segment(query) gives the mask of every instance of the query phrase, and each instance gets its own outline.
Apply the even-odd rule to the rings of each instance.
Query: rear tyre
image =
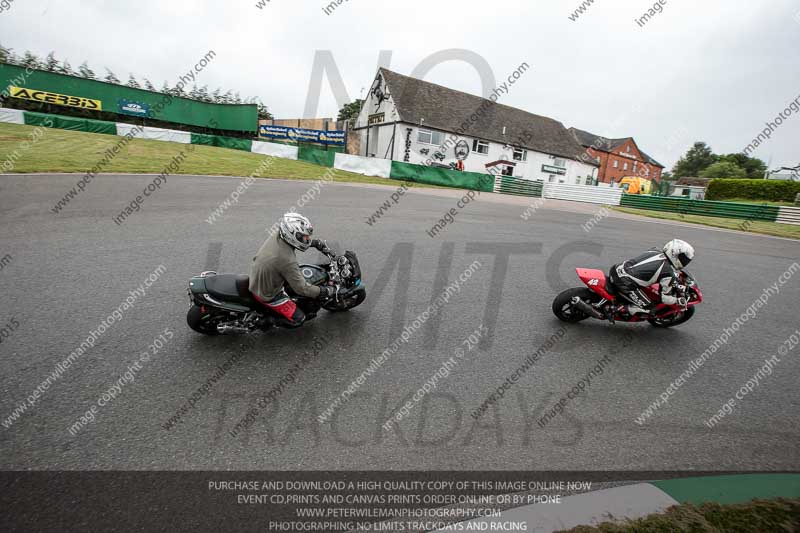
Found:
[[[218,335],[217,324],[222,317],[220,313],[216,313],[207,311],[204,314],[199,306],[192,305],[187,314],[187,323],[192,330],[207,335]]]
[[[589,288],[580,287],[566,290],[559,294],[554,300],[552,306],[553,313],[562,321],[570,323],[576,323],[591,317],[590,316],[574,308],[571,302],[572,298],[577,297],[586,302],[591,304],[600,301],[600,296],[588,289]]]
[[[648,322],[653,326],[659,328],[668,328],[682,324],[690,320],[693,316],[696,310],[694,306],[690,306],[684,311],[673,315],[665,319],[658,318],[648,319]]]
[[[360,305],[366,298],[366,289],[362,287],[347,298],[339,301],[332,300],[323,305],[323,308],[330,312],[340,312],[347,311]]]

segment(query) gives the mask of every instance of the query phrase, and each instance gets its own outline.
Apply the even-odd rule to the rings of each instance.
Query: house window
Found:
[[[593,185],[593,179],[591,176],[587,176],[585,181],[585,185]]]
[[[428,144],[440,146],[443,140],[443,136],[441,132],[420,129],[418,132],[418,142],[424,144]]]
[[[613,163],[613,168],[618,168],[619,166],[619,162],[618,160],[614,160]]]
[[[505,165],[502,169],[501,175],[505,176],[513,176],[514,167],[511,165]]]
[[[527,161],[527,150],[522,149],[518,148],[515,148],[513,152],[513,160],[516,161]]]
[[[631,147],[629,144],[626,148],[626,152],[629,153],[631,152]]]
[[[623,165],[623,170],[628,170],[628,164],[626,161]]]
[[[475,139],[473,142],[473,151],[480,154],[489,154],[489,142],[482,141]]]
[[[560,158],[554,158],[554,166],[561,168],[566,168],[566,162],[564,159]]]

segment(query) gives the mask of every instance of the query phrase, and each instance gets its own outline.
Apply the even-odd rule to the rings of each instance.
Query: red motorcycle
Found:
[[[703,301],[703,296],[694,278],[686,271],[678,271],[679,282],[677,289],[678,303],[672,305],[658,303],[651,313],[631,315],[627,313],[625,304],[621,304],[615,287],[608,281],[605,273],[600,270],[577,268],[577,274],[587,287],[581,287],[565,290],[556,297],[552,305],[553,312],[562,321],[574,323],[590,318],[595,318],[612,322],[640,322],[646,320],[655,327],[666,328],[684,323],[691,319],[695,312],[695,306]],[[660,287],[657,283],[643,289],[651,301],[660,301]]]

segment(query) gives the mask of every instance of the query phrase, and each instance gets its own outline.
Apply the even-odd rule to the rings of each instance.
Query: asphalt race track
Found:
[[[253,336],[204,337],[186,327],[188,278],[205,269],[244,273],[266,235],[265,230],[309,189],[309,182],[258,180],[213,226],[204,220],[235,189],[240,179],[176,176],[142,204],[141,209],[119,226],[111,220],[152,180],[152,176],[104,176],[95,180],[58,215],[49,210],[76,182],[78,176],[6,175],[0,181],[0,257],[11,256],[0,272],[3,301],[0,324],[18,324],[0,344],[0,417],[2,421],[161,264],[167,268],[157,281],[9,427],[0,427],[1,469],[382,470],[797,470],[800,466],[800,403],[798,349],[781,358],[775,369],[712,430],[703,423],[737,392],[800,326],[800,274],[791,279],[642,426],[634,420],[800,256],[800,242],[612,214],[587,233],[582,227],[600,206],[549,201],[525,221],[520,217],[532,199],[484,195],[458,212],[453,223],[434,239],[426,233],[462,194],[450,190],[410,191],[372,226],[364,222],[397,188],[330,184],[301,211],[315,222],[317,236],[358,252],[369,295],[364,305],[346,314],[323,313],[299,331],[275,330]],[[676,236],[693,243],[698,254],[692,268],[706,299],[691,322],[671,330],[590,321],[567,326],[562,338],[477,422],[469,415],[563,325],[550,312],[551,300],[561,289],[580,285],[574,266],[604,268]],[[428,321],[336,411],[332,422],[318,423],[317,416],[475,259],[482,265],[435,318]],[[399,430],[383,431],[380,424],[442,366],[481,324],[490,333],[399,423]],[[74,436],[68,430],[166,329],[172,339]],[[315,339],[324,345],[247,430],[230,435],[237,422],[311,350]],[[542,429],[536,421],[606,356],[610,361],[579,398]],[[172,428],[164,429],[169,419],[236,353],[235,362]]]

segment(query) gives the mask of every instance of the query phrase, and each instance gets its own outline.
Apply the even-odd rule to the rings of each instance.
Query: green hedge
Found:
[[[709,184],[706,194],[706,200],[723,200],[731,198],[737,198],[757,200],[793,202],[800,191],[800,182],[775,180],[741,179],[714,179]]]

